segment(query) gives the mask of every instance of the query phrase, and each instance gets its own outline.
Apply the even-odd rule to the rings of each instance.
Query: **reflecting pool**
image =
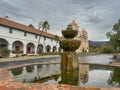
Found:
[[[65,71],[61,71],[60,69],[60,65],[58,64],[43,64],[45,65],[40,64],[36,64],[34,65],[22,67],[17,68],[8,70],[9,72],[9,73],[14,80],[15,81],[38,83],[51,84],[67,84],[79,86],[88,86],[105,87],[120,87],[120,68],[118,67],[112,67],[103,65],[87,64],[79,64],[79,70],[71,71],[67,72]]]

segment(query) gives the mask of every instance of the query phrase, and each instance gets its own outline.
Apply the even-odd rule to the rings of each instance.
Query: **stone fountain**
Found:
[[[67,71],[74,70],[78,69],[78,57],[76,52],[74,51],[79,48],[80,44],[80,40],[77,40],[73,38],[78,34],[78,30],[73,30],[72,26],[70,25],[68,25],[66,29],[67,30],[62,30],[62,35],[63,35],[65,39],[63,39],[63,40],[59,42],[60,46],[63,50],[63,53],[61,55],[61,70],[66,70]]]

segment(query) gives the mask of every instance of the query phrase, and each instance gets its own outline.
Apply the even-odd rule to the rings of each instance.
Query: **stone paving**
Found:
[[[0,71],[0,90],[120,90],[120,88],[105,88],[91,87],[84,87],[74,86],[63,84],[47,84],[33,83],[27,83],[17,82],[13,82],[13,80],[10,76],[6,68],[1,68]],[[22,60],[28,59],[31,58],[41,58],[39,57],[31,57],[27,58],[29,57],[24,57]],[[116,66],[114,65],[120,66],[120,63],[114,63],[110,64],[113,65]],[[11,59],[6,60],[4,59],[0,59],[1,63],[3,61],[10,61]],[[44,56],[43,58],[50,57],[48,56]],[[13,61],[17,59],[16,58],[11,60],[13,60]],[[16,60],[19,60],[21,60],[21,59],[20,57],[19,59]]]

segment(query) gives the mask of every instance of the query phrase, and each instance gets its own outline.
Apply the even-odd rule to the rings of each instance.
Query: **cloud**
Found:
[[[74,20],[79,24],[80,28],[80,29],[84,28],[87,30],[89,37],[90,40],[106,40],[105,35],[105,33],[111,30],[113,25],[120,17],[120,10],[119,8],[120,0],[115,0],[113,4],[113,0],[34,0],[36,1],[32,0],[0,0],[0,12],[1,10],[0,16],[3,16],[8,15],[11,19],[24,24],[29,25],[30,23],[34,25],[37,28],[40,21],[48,20],[51,26],[51,31],[49,32],[56,34],[61,35],[61,30],[66,28],[66,25],[70,23],[73,19]]]
[[[21,17],[25,17],[24,18],[28,17],[21,9],[15,6],[13,6],[13,2],[11,5],[10,0],[2,0],[4,1],[0,1],[0,12],[1,10],[0,16],[6,16],[6,15],[10,17],[10,16],[19,17],[17,18]]]

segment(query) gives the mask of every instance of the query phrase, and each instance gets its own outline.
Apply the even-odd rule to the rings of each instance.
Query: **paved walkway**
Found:
[[[14,61],[27,60],[31,59],[44,58],[56,57],[60,57],[60,55],[46,55],[42,56],[26,56],[14,57],[4,58],[0,58],[0,62],[5,62]]]

